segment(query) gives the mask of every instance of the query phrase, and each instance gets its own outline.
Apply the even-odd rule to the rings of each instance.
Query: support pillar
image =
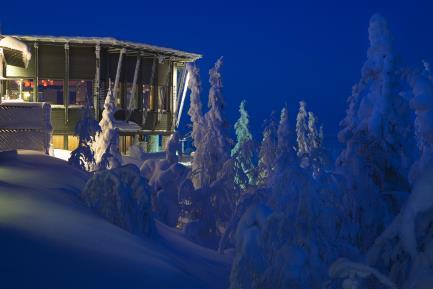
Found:
[[[37,42],[35,42],[34,45],[34,54],[33,56],[35,65],[34,78],[33,98],[34,103],[38,101],[38,92],[39,74],[39,47]]]
[[[176,63],[172,63],[172,67],[171,70],[172,74],[171,81],[171,106],[170,110],[173,117],[172,128],[174,130],[176,129],[177,119],[177,109],[178,105],[177,90],[177,67]]]
[[[67,42],[64,46],[65,50],[65,66],[64,81],[64,85],[63,89],[64,95],[63,94],[64,99],[65,113],[65,124],[68,124],[69,121],[68,116],[69,96],[69,45]]]
[[[4,75],[3,58],[3,51],[1,47],[0,50],[0,103],[1,105],[3,94],[3,81]]]
[[[188,87],[189,79],[190,79],[190,75],[189,71],[188,71],[185,78],[185,83],[183,89],[180,106],[179,109],[177,116],[177,120],[176,127],[178,127],[180,122],[183,109],[186,95]]]
[[[113,95],[115,105],[116,105],[117,97],[117,88],[119,83],[121,70],[123,56],[126,51],[125,47],[124,49],[123,47],[120,52],[117,66],[116,75],[114,86],[113,90],[114,90],[112,95]]]
[[[100,103],[99,98],[100,100],[100,46],[98,43],[95,47],[95,61],[96,65],[95,74],[94,86],[93,99],[95,115],[95,119],[99,120]]]

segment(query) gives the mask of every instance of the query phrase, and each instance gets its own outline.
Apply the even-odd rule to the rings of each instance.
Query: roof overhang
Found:
[[[118,52],[122,48],[126,49],[126,54],[133,54],[137,55],[140,54],[144,56],[148,55],[153,56],[157,55],[166,58],[182,62],[193,62],[203,57],[202,55],[169,48],[146,44],[127,41],[123,41],[107,37],[81,37],[59,36],[32,36],[14,35],[13,37],[22,41],[28,42],[49,43],[68,44],[72,46],[77,45],[86,45],[93,46],[98,45],[108,47],[110,52]]]

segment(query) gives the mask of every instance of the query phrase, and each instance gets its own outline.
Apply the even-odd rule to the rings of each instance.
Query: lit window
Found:
[[[32,101],[33,91],[34,87],[34,83],[32,79],[15,79],[11,80],[7,80],[4,82],[6,87],[5,88],[5,92],[4,100],[9,100],[28,101]]]
[[[38,83],[38,101],[41,102],[46,102],[52,104],[64,105],[63,96],[63,80],[62,80],[41,79]]]

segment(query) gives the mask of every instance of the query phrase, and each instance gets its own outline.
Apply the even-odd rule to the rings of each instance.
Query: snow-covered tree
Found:
[[[230,140],[228,130],[228,126],[224,116],[224,106],[225,104],[222,93],[222,80],[220,70],[223,63],[222,58],[219,58],[216,62],[214,66],[209,72],[210,91],[209,92],[208,105],[209,111],[204,115],[206,126],[206,132],[204,136],[202,144],[206,151],[204,155],[202,171],[204,176],[204,182],[202,186],[208,185],[214,180],[216,180],[219,172],[223,167],[225,162],[230,158]]]
[[[122,159],[119,148],[119,140],[118,129],[114,127],[115,118],[114,117],[114,112],[115,108],[111,85],[110,85],[104,104],[104,109],[102,113],[102,118],[99,124],[101,131],[97,135],[94,143],[95,159],[98,169],[110,169],[118,167],[122,165]]]
[[[268,120],[266,121],[259,153],[258,174],[257,172],[258,180],[259,185],[266,185],[266,181],[272,173],[274,168],[277,156],[278,137],[277,136],[277,127],[275,119],[275,113],[273,112]]]
[[[189,238],[199,243],[204,244],[214,243],[213,247],[216,247],[217,238],[220,233],[216,228],[224,228],[226,223],[230,220],[238,194],[235,190],[233,170],[234,166],[230,156],[230,140],[223,111],[224,107],[224,101],[222,93],[222,83],[220,71],[222,64],[222,58],[220,58],[209,72],[210,76],[210,88],[208,105],[209,109],[205,115],[201,115],[201,105],[198,93],[199,91],[198,70],[192,70],[190,85],[193,89],[191,95],[191,106],[189,112],[193,125],[192,137],[194,146],[196,149],[193,155],[192,170],[192,178],[195,189],[193,193],[190,209],[195,212],[194,219],[184,226],[184,230]]]
[[[319,148],[321,145],[321,139],[319,134],[319,130],[317,129],[316,118],[313,112],[308,112],[308,141],[310,150],[314,150]]]
[[[424,63],[424,70],[420,73],[414,73],[411,77],[410,82],[412,87],[413,97],[410,103],[416,114],[415,123],[415,134],[420,154],[419,159],[412,165],[410,173],[410,181],[413,182],[417,179],[420,173],[426,168],[427,164],[433,160],[433,78],[427,63]]]
[[[248,113],[245,108],[246,101],[245,100],[241,102],[239,110],[240,116],[234,126],[236,134],[237,142],[231,152],[232,159],[234,158],[236,170],[235,183],[241,187],[241,189],[245,189],[249,185],[255,183],[255,176],[254,172],[255,168],[254,164],[255,150],[255,145],[251,134],[249,128],[249,117]]]
[[[306,104],[304,101],[300,101],[299,104],[299,109],[296,120],[297,149],[297,153],[299,157],[303,157],[309,153],[309,149],[308,128],[308,113],[306,108]]]
[[[408,191],[409,187],[407,179],[408,171],[413,159],[413,145],[414,147],[412,117],[408,101],[401,92],[406,89],[396,62],[392,46],[392,37],[385,20],[379,15],[375,15],[370,19],[369,32],[370,46],[367,53],[367,60],[363,66],[359,83],[353,87],[352,94],[347,101],[349,105],[346,116],[340,124],[341,130],[338,135],[339,139],[345,146],[336,163],[339,172],[346,177],[348,197],[354,201],[354,221],[360,225],[359,238],[361,247],[365,249],[380,232],[389,216],[388,212],[395,214],[398,208],[389,208],[384,196],[384,192]],[[397,197],[392,192],[389,197],[398,203]]]
[[[87,98],[86,105],[84,109],[84,113],[82,119],[76,124],[75,131],[75,135],[79,137],[78,147],[73,151],[71,153],[68,163],[78,168],[83,170],[90,171],[94,169],[95,165],[94,153],[92,149],[92,144],[95,140],[96,134],[101,132],[101,129],[98,123],[94,118],[91,111],[90,102],[89,98]]]
[[[188,64],[187,67],[188,72],[190,75],[188,86],[191,91],[190,98],[190,107],[188,111],[192,124],[192,130],[191,134],[193,145],[195,149],[191,164],[192,170],[192,180],[195,188],[200,188],[204,180],[204,172],[202,168],[205,164],[203,163],[205,147],[203,147],[203,139],[206,128],[202,110],[202,105],[200,97],[201,85],[200,83],[199,70],[197,66],[192,64]]]
[[[277,130],[277,165],[286,166],[296,161],[295,148],[293,142],[293,136],[290,127],[288,110],[286,106],[281,111],[280,119],[279,124]]]

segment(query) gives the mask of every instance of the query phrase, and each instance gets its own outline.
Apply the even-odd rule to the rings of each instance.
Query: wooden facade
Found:
[[[121,41],[109,38],[64,37],[27,36],[12,36],[27,44],[32,56],[27,68],[10,65],[4,66],[0,75],[1,87],[0,94],[5,100],[18,98],[22,101],[39,102],[49,102],[52,107],[53,136],[58,140],[63,136],[64,142],[58,141],[65,148],[72,149],[70,143],[76,123],[81,119],[86,100],[91,99],[95,116],[100,119],[109,83],[114,83],[116,99],[116,120],[138,124],[140,129],[135,132],[120,130],[120,135],[142,140],[148,137],[157,137],[171,135],[175,129],[179,111],[181,88],[184,84],[186,71],[185,64],[199,59],[201,55],[143,44]],[[130,143],[130,138],[120,141]]]

